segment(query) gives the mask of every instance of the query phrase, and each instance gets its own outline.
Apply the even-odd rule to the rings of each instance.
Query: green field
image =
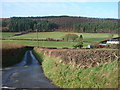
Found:
[[[109,33],[73,33],[79,35],[83,35],[83,41],[90,41],[97,42],[103,40],[108,39],[110,35]],[[55,47],[60,48],[64,47],[73,48],[73,45],[77,44],[77,42],[70,42],[62,41],[56,42],[58,41],[39,41],[39,46],[42,47]],[[39,32],[38,34],[38,38],[41,39],[51,38],[55,39],[59,39],[61,40],[64,35],[68,34],[68,32]],[[12,33],[8,32],[3,32],[2,35],[3,38],[7,38],[20,39],[37,39],[37,34],[35,33],[30,33],[17,36],[12,36],[17,33],[10,32]],[[14,43],[18,43],[30,46],[38,46],[38,42],[36,41],[19,40],[2,40],[3,43],[10,42]],[[85,47],[86,47],[90,44],[94,44],[92,43],[88,43],[84,42],[83,45]],[[115,34],[114,33],[114,37],[116,37],[119,35]]]
[[[11,37],[15,34],[16,34],[18,33],[10,32],[3,32],[1,33],[0,34],[1,36],[2,34],[2,38],[7,38]]]
[[[2,40],[2,43],[18,43],[30,46],[38,46],[38,43],[40,47],[55,47],[60,48],[64,47],[73,48],[73,44],[74,45],[78,42],[68,42],[60,41],[62,42],[52,41],[39,41],[39,44],[37,41],[33,41],[21,40]],[[87,47],[88,44],[91,44],[89,43],[84,43],[83,46],[86,47]]]
[[[104,40],[110,38],[109,35],[111,34],[107,33],[73,33],[71,34],[83,35],[83,40],[86,41],[99,41]],[[61,38],[67,34],[69,33],[67,32],[39,32],[38,34],[38,38],[41,39],[51,38],[56,39],[63,39]],[[9,37],[9,38],[20,39],[36,39],[37,38],[37,34],[35,33],[30,33],[26,34],[18,36]],[[11,33],[5,34],[7,33],[3,33],[3,37],[5,37]],[[117,37],[119,35],[115,34],[114,33],[114,37]]]

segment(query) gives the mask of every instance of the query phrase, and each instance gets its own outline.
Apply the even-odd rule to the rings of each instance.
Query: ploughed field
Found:
[[[89,42],[84,42],[83,45],[85,47],[86,47],[90,44],[93,44],[93,42],[97,42],[103,40],[109,39],[110,38],[110,34],[108,33],[76,33],[60,32],[38,32],[38,39],[46,39],[51,38],[57,40],[62,40],[63,37],[67,34],[77,34],[78,36],[82,35],[83,37],[83,41],[88,41]],[[72,42],[62,41],[39,41],[39,43],[36,41],[20,40],[2,40],[3,43],[10,42],[14,43],[18,43],[27,45],[32,46],[38,46],[38,43],[40,47],[51,47],[64,48],[62,47],[72,48],[73,46],[74,45],[78,43],[76,42],[74,42],[70,41]],[[7,32],[3,32],[2,34],[2,38],[15,39],[37,39],[37,33],[35,32],[33,32],[21,35],[15,36],[14,35],[14,34],[18,34],[19,33]],[[119,35],[115,34],[114,33],[113,37],[117,37]]]

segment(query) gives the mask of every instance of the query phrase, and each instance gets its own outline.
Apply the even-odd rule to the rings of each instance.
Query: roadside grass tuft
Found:
[[[42,65],[43,59],[43,55],[44,54],[40,53],[39,54],[34,50],[31,51],[35,54],[36,59],[39,60],[39,61]]]

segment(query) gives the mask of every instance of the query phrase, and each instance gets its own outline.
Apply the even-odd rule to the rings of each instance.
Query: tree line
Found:
[[[105,22],[103,23],[92,23],[78,24],[74,24],[73,26],[74,32],[87,33],[117,33],[118,27],[118,23],[112,22]]]
[[[34,30],[36,30],[36,29],[41,32],[46,32],[47,31],[48,32],[53,31],[55,31],[53,30],[58,28],[58,25],[52,22],[46,21],[47,20],[42,20],[40,21],[36,21],[38,22],[34,24]]]
[[[62,38],[64,42],[65,41],[74,41],[72,42],[76,41],[78,43],[72,46],[75,48],[79,48],[83,47],[83,36],[82,35],[78,36],[77,34],[67,34]]]
[[[38,31],[42,32],[42,31],[46,32],[50,31],[54,31],[53,30],[58,28],[58,25],[52,22],[45,20],[33,20],[28,18],[22,17],[12,17],[11,19],[10,17],[9,30],[9,31],[14,32],[18,32],[30,30],[31,31],[36,31],[34,30],[38,29]]]
[[[37,17],[16,17],[6,18],[2,19],[2,31],[8,31],[15,32],[28,31],[26,30],[35,31],[37,29],[42,32],[45,31],[43,32],[52,31],[62,31],[71,32],[71,31],[83,33],[104,33],[104,32],[108,33],[112,32],[114,33],[118,33],[118,20],[116,19],[107,19],[95,18],[79,17],[65,16],[65,15],[63,16],[53,16]]]

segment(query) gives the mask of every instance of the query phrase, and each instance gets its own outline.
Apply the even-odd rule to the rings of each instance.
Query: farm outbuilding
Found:
[[[119,44],[119,41],[111,40],[110,40],[105,43],[109,44]]]
[[[115,37],[117,38],[107,39],[109,40],[105,40],[98,42],[101,44],[120,44],[120,37]]]
[[[116,45],[120,44],[120,37],[115,37],[117,38],[113,38],[106,40],[101,41],[97,44],[99,44],[97,47],[103,48],[110,45],[111,46],[112,45]]]

